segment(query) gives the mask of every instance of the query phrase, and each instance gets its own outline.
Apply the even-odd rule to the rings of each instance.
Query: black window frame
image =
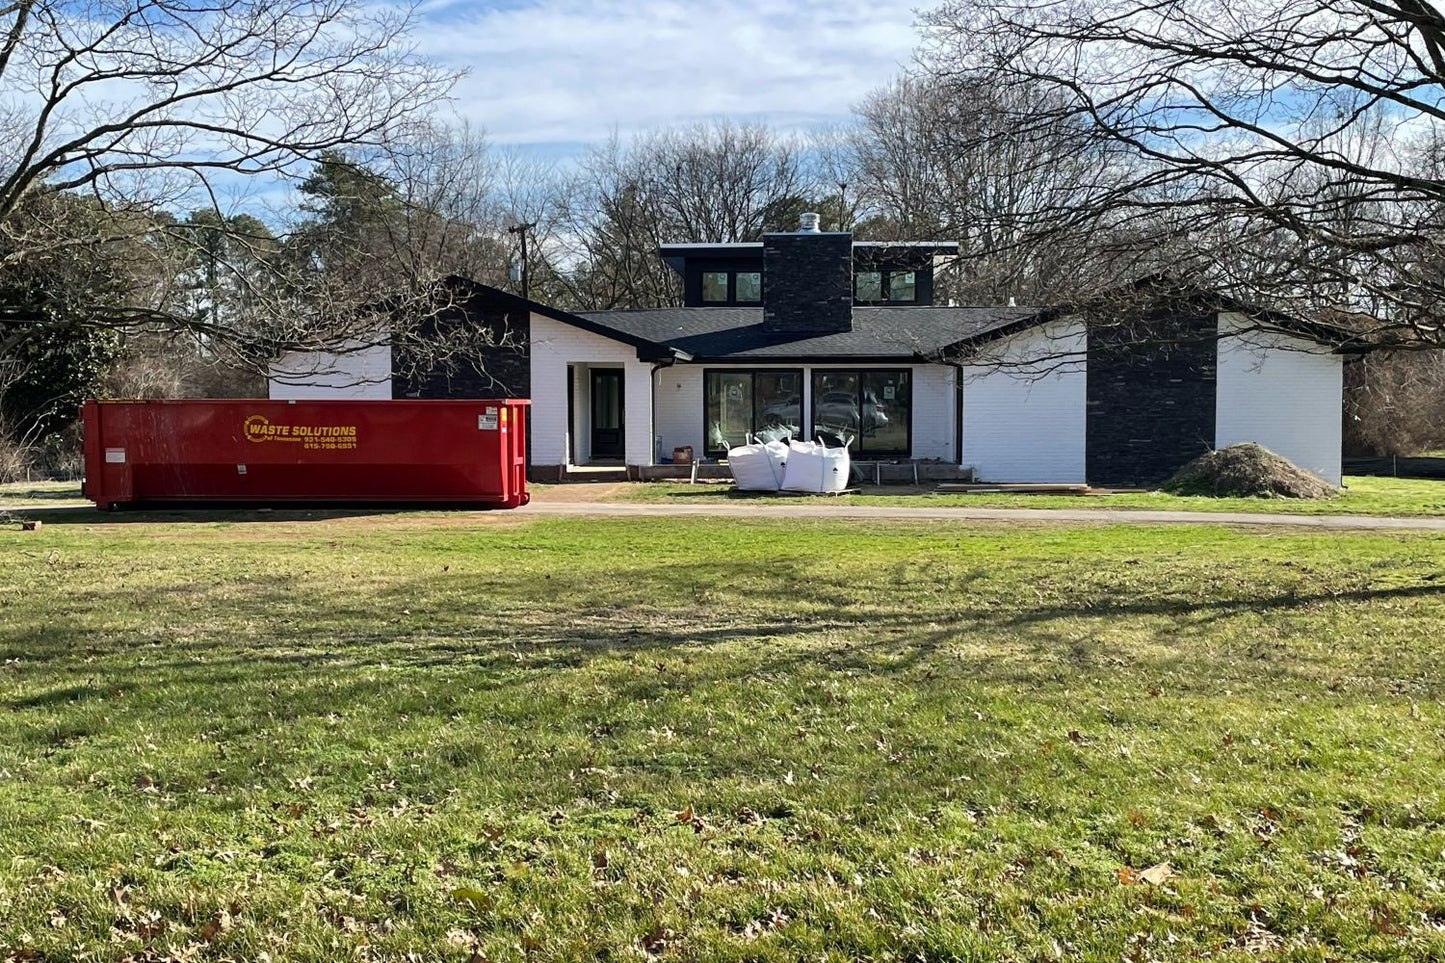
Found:
[[[884,290],[889,303],[906,305],[917,303],[918,278],[918,271],[910,270],[885,271],[885,277]],[[907,299],[896,298],[893,293],[893,280],[895,276],[904,274],[913,275],[913,296]]]
[[[861,423],[859,427],[858,450],[852,455],[859,460],[872,461],[898,458],[911,460],[913,435],[915,372],[912,367],[868,366],[864,367],[814,367],[810,369],[808,385],[809,395],[808,427],[811,437],[816,435],[817,416],[816,412],[819,399],[819,393],[816,379],[821,375],[838,374],[856,376],[860,419],[863,411],[864,374],[879,374],[908,375],[909,407],[906,429],[906,446],[903,450],[864,451],[862,447]]]
[[[699,298],[704,305],[725,306],[732,303],[734,279],[733,272],[725,270],[705,270],[699,274]],[[720,275],[724,277],[723,299],[708,299],[707,294],[707,279],[709,275]]]
[[[862,304],[877,304],[886,303],[887,285],[887,272],[880,269],[874,269],[855,272],[854,281],[854,295],[855,303]],[[864,275],[877,274],[879,279],[879,289],[880,299],[867,299],[862,297],[860,293],[860,280]]]
[[[715,258],[707,258],[689,262],[684,270],[684,303],[689,306],[714,307],[760,307],[763,303],[764,266],[760,259],[734,260]],[[706,300],[703,295],[704,276],[708,274],[723,275],[726,282],[725,298],[717,300]],[[738,300],[738,280],[740,275],[758,274],[758,298],[754,300]]]
[[[762,270],[752,271],[739,270],[729,272],[729,303],[737,305],[762,305]],[[758,295],[757,299],[743,300],[739,299],[737,295],[737,280],[742,275],[756,275],[758,279]]]
[[[727,367],[708,367],[703,369],[702,413],[703,435],[703,457],[720,458],[727,456],[726,449],[710,448],[709,403],[708,391],[711,375],[747,375],[751,380],[752,415],[749,434],[757,434],[757,403],[756,378],[757,374],[774,375],[793,375],[797,377],[799,400],[799,432],[807,431],[808,412],[803,403],[804,389],[808,386],[807,377],[808,373],[803,367],[755,367],[749,368]]]
[[[854,304],[865,305],[916,305],[920,303],[918,295],[921,272],[916,268],[869,267],[863,270],[854,271]],[[912,274],[914,278],[914,288],[913,297],[906,299],[894,298],[892,290],[892,280],[894,275]],[[858,279],[863,274],[879,274],[879,289],[880,297],[876,299],[867,299],[859,296]]]

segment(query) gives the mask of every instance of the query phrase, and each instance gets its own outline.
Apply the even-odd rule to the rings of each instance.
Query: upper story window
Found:
[[[888,279],[888,290],[889,300],[895,302],[911,302],[916,300],[916,272],[890,272]]]
[[[707,302],[719,302],[724,303],[728,301],[729,276],[727,272],[702,272],[702,301]]]
[[[858,272],[855,277],[855,299],[860,302],[874,302],[884,300],[883,291],[883,273],[874,271],[872,272]]]
[[[855,301],[862,303],[914,303],[917,299],[917,277],[915,271],[860,271],[855,274]]]
[[[762,276],[760,271],[735,270],[725,269],[721,270],[707,270],[700,272],[699,296],[701,304],[716,305],[754,305],[762,303]]]
[[[740,303],[758,303],[762,301],[761,280],[761,272],[740,272],[735,275],[735,295],[734,300]]]

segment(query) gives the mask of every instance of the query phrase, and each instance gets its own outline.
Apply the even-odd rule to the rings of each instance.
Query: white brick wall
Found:
[[[1338,486],[1341,480],[1343,358],[1310,341],[1282,334],[1248,331],[1248,322],[1238,315],[1226,313],[1220,316],[1216,414],[1216,448],[1254,441]]]
[[[956,462],[955,444],[956,440],[955,424],[957,412],[957,369],[940,365],[915,365],[913,369],[913,411],[912,437],[913,457],[917,459],[939,459],[946,462]]]
[[[358,341],[347,342],[338,352],[293,352],[283,355],[268,371],[268,396],[274,400],[342,399],[359,400],[391,399],[392,395],[391,372],[391,350],[388,344],[366,345]]]
[[[626,464],[651,465],[653,442],[651,376],[651,364],[638,361],[636,348],[533,313],[531,320],[532,460],[535,465],[557,465],[575,463],[566,448],[574,430],[577,438],[575,464],[589,461],[590,422],[584,417],[589,410],[586,396],[590,386],[584,366],[620,368],[624,371],[624,443]],[[577,366],[574,370],[578,423],[568,426],[568,364]]]
[[[703,377],[704,365],[679,364],[659,369],[656,376],[656,416],[660,455],[670,458],[674,448],[691,446],[695,457],[702,457],[704,452]]]
[[[963,372],[963,465],[973,467],[979,480],[999,482],[1078,483],[1085,481],[1086,378],[1084,356],[1087,335],[1081,322],[1057,322],[1026,331],[994,344]]]

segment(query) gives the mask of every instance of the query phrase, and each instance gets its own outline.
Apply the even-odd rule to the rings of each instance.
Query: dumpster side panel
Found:
[[[83,412],[88,497],[100,504],[187,501],[296,502],[473,502],[511,508],[525,501],[525,487],[519,488],[512,456],[527,402],[518,400],[432,401],[162,401],[135,403],[87,403]]]

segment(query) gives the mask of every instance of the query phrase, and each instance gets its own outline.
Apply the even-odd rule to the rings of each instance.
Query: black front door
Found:
[[[606,459],[621,459],[624,453],[623,438],[623,371],[616,369],[591,369],[591,401],[592,423],[591,454],[593,460]]]

